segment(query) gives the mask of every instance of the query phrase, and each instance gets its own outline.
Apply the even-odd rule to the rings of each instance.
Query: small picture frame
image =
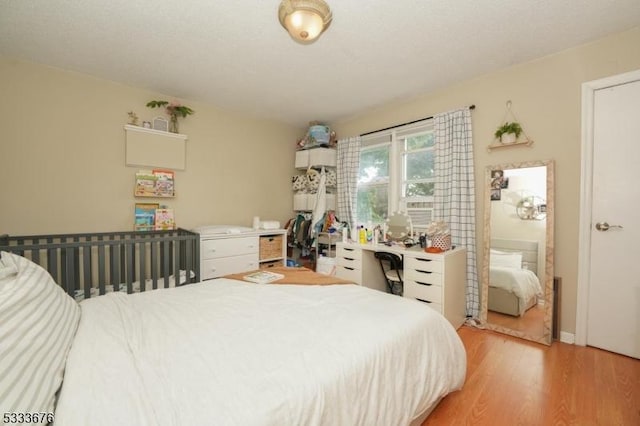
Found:
[[[501,190],[499,189],[491,189],[490,197],[491,201],[497,201],[501,200]]]
[[[494,189],[498,189],[502,188],[502,186],[504,179],[504,174],[503,170],[493,170],[491,173],[491,188]]]
[[[500,188],[503,189],[508,189],[509,183],[509,178],[507,177],[503,177],[502,184],[501,182]]]
[[[168,120],[165,119],[161,117],[155,117],[153,120],[153,129],[161,131],[168,132]]]
[[[143,121],[142,126],[144,128],[151,129],[152,127],[152,126],[151,122],[147,121]]]

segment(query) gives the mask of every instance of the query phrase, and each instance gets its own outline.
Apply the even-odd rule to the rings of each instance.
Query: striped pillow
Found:
[[[0,252],[0,275],[4,275],[0,289],[0,413],[11,412],[53,412],[56,393],[61,385],[67,355],[76,331],[80,316],[80,309],[77,303],[60,288],[43,268],[21,256],[5,252]]]

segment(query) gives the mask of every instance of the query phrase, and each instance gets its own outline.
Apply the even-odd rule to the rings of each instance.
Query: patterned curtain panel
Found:
[[[471,113],[469,108],[439,114],[434,116],[435,143],[435,165],[434,169],[436,178],[434,189],[434,220],[444,220],[450,225],[453,245],[467,247],[467,284],[466,295],[467,315],[473,318],[479,318],[480,305],[480,295],[476,262],[475,215],[475,192]]]
[[[344,222],[348,222],[350,229],[353,229],[356,223],[357,189],[357,183],[359,171],[359,162],[361,146],[361,138],[358,136],[340,140],[338,141],[337,150],[337,209],[336,213],[339,220]]]

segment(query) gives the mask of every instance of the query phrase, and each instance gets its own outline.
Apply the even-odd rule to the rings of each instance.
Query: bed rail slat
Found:
[[[92,253],[91,246],[82,247],[83,271],[83,286],[85,298],[90,298],[91,283],[92,269],[91,265],[92,261]]]
[[[105,293],[106,274],[105,267],[105,246],[101,244],[98,247],[98,285],[99,295],[104,295]],[[99,241],[102,241],[102,237],[99,237]]]
[[[146,278],[145,280],[146,274],[146,243],[143,239],[138,245],[139,261],[139,270],[140,290],[141,292],[146,291]]]
[[[133,292],[134,270],[135,244],[125,244],[126,262],[125,268],[126,272],[126,279],[127,293],[132,294]]]
[[[164,240],[162,243],[163,251],[162,257],[163,267],[162,275],[164,279],[164,288],[169,288],[169,278],[171,271],[170,264],[171,260],[170,249],[170,244],[168,240]]]

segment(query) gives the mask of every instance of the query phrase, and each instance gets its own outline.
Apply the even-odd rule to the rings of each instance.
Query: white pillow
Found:
[[[53,412],[55,395],[61,384],[67,355],[76,331],[80,316],[80,309],[77,303],[58,286],[48,272],[38,265],[21,256],[5,252],[0,252],[0,258],[4,268],[15,269],[17,273],[6,276],[0,289],[0,413],[11,412]]]
[[[514,253],[505,253],[507,252],[501,254],[492,252],[490,256],[490,267],[505,267],[515,269],[522,269],[522,253],[512,252]]]
[[[0,255],[0,292],[4,286],[12,282],[17,274],[17,269],[15,265],[14,265],[12,261],[7,261]]]

